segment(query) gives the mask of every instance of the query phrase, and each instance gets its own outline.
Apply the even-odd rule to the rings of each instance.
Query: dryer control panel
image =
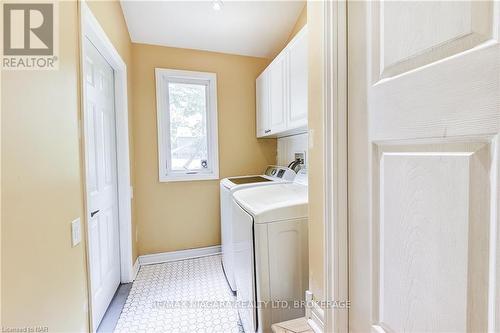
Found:
[[[292,170],[286,167],[274,166],[268,166],[265,172],[265,175],[276,178],[283,179],[281,180],[293,181],[296,175],[296,173]]]

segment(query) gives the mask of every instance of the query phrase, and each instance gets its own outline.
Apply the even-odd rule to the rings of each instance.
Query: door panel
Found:
[[[114,100],[114,73],[111,67],[92,44],[85,38],[84,51],[85,56],[84,69],[85,84],[84,88],[85,110],[85,148],[87,192],[88,196],[89,236],[89,262],[91,281],[93,328],[97,328],[120,282],[120,265],[117,190],[115,121]]]
[[[90,219],[89,234],[89,242],[90,246],[88,251],[94,255],[92,256],[101,257],[100,253],[99,230],[99,225],[98,217],[96,216]],[[101,273],[101,265],[95,265],[91,270],[92,286],[102,286],[101,278],[102,274]],[[100,288],[96,287],[94,293],[98,294]]]
[[[472,48],[492,38],[493,2],[481,1],[438,1],[425,3],[417,1],[402,2],[398,1],[375,2],[372,8],[374,52],[372,53],[375,73],[374,78],[378,77],[383,78],[397,75]]]
[[[88,153],[86,157],[87,163],[87,190],[89,196],[93,196],[96,194],[98,187],[98,172],[97,174],[98,166],[97,145],[96,136],[97,126],[96,119],[97,115],[95,102],[91,100],[87,100],[87,129],[88,133],[92,133],[94,135],[89,135],[86,142],[89,148]]]
[[[500,271],[498,214],[499,202],[498,134],[500,130],[500,48],[498,42],[498,2],[348,2],[349,175],[349,291],[352,307],[349,313],[349,327],[351,331],[368,332],[452,332],[500,330],[499,275]]]
[[[104,182],[106,187],[114,186],[113,175],[113,171],[114,167],[112,155],[111,151],[114,144],[114,138],[111,137],[112,133],[114,133],[113,129],[114,123],[112,117],[110,113],[103,112],[103,136],[104,140],[103,144],[104,162]]]
[[[455,332],[472,330],[487,331],[487,316],[476,316],[481,313],[487,313],[488,279],[488,261],[483,260],[488,254],[490,195],[490,168],[492,160],[492,144],[487,140],[475,142],[467,140],[462,143],[447,144],[389,145],[374,145],[374,183],[373,245],[373,310],[375,326],[392,331],[451,331]]]

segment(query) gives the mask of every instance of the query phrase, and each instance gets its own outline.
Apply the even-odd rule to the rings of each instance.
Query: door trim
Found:
[[[88,38],[114,70],[115,108],[116,143],[117,167],[117,185],[120,255],[120,267],[121,283],[127,283],[134,280],[134,264],[132,260],[132,236],[131,213],[131,192],[128,121],[127,68],[125,63],[89,8],[85,1],[78,1],[80,20],[80,65],[81,113],[80,126],[81,132],[85,137],[84,123],[85,111],[83,75],[84,47],[84,39]],[[92,317],[92,303],[90,265],[88,258],[89,245],[88,222],[89,217],[87,204],[89,199],[86,187],[86,171],[85,162],[83,162],[83,169],[85,208],[84,214],[86,223],[84,229],[86,242],[87,269],[90,312]],[[81,138],[83,147],[81,160],[85,161],[85,140]],[[92,320],[90,320],[91,330],[95,331],[98,327],[92,327]]]
[[[325,136],[324,141],[324,175],[325,179],[324,198],[324,224],[325,229],[324,250],[324,265],[325,297],[327,301],[348,301],[348,225],[347,180],[348,175],[347,162],[347,18],[347,1],[324,1],[324,67],[323,84],[324,94],[323,131]],[[325,307],[325,332],[348,332],[348,310]]]

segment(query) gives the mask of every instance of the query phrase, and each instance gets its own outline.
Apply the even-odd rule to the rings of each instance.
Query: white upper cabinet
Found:
[[[307,127],[308,93],[308,48],[306,31],[303,31],[303,33],[299,34],[289,47],[288,55],[289,69],[289,97],[288,127],[291,128]]]
[[[278,137],[307,131],[308,64],[307,57],[307,26],[305,26],[263,72],[256,80],[256,101],[257,137]]]
[[[269,95],[268,91],[269,85],[268,71],[265,71],[257,78],[256,83],[256,133],[257,137],[261,137],[269,134],[271,130],[270,131],[269,118]]]

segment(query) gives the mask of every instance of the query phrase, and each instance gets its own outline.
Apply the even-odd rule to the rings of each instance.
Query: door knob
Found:
[[[92,212],[91,211],[90,217],[91,215],[91,218],[95,216],[93,215],[95,215],[101,210],[97,209],[99,210],[96,210]]]

